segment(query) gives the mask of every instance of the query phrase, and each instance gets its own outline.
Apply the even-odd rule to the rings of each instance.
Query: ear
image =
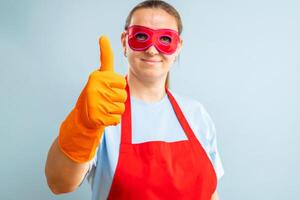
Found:
[[[126,31],[123,31],[121,35],[121,42],[124,52],[126,48],[126,42],[127,44],[126,39],[126,35],[127,37]]]
[[[178,44],[176,52],[176,56],[177,58],[179,54],[180,54],[182,46],[183,46],[183,41],[181,38],[180,41]]]

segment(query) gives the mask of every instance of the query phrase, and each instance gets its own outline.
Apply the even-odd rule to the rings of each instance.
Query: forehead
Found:
[[[130,25],[140,25],[148,27],[154,29],[159,29],[163,28],[172,29],[176,31],[178,31],[177,23],[176,18],[168,13],[162,9],[158,8],[148,8],[144,9],[139,9],[134,12],[131,20]]]

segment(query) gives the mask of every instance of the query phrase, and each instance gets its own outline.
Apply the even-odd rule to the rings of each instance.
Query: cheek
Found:
[[[176,57],[175,54],[171,54],[173,55],[166,55],[162,56],[164,57],[165,64],[166,62],[167,64],[172,65],[174,62]]]
[[[134,51],[130,49],[129,50],[127,54],[128,57],[128,61],[130,65],[135,65],[139,63],[140,53],[141,52]]]

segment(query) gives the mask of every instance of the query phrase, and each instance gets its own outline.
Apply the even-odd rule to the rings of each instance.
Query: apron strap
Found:
[[[131,107],[130,92],[127,75],[125,76],[127,84],[126,87],[127,95],[127,99],[125,103],[125,110],[122,116],[121,121],[121,144],[132,144],[132,130],[131,111]],[[190,141],[194,141],[197,140],[183,113],[175,99],[167,87],[166,88],[166,92],[179,122],[183,129],[187,137]]]
[[[131,144],[132,142],[132,133],[131,109],[130,91],[129,89],[128,78],[126,74],[126,83],[127,81],[126,87],[127,95],[127,99],[125,103],[125,110],[122,116],[121,121],[121,144]]]

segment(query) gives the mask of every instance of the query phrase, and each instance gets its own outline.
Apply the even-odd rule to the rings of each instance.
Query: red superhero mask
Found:
[[[128,28],[127,32],[128,36],[128,43],[131,49],[135,50],[136,51],[143,51],[147,49],[151,46],[154,45],[158,51],[164,54],[168,54],[168,55],[172,54],[176,51],[180,38],[178,32],[170,29],[159,29],[155,30],[150,28],[138,25],[133,25],[129,27]]]

